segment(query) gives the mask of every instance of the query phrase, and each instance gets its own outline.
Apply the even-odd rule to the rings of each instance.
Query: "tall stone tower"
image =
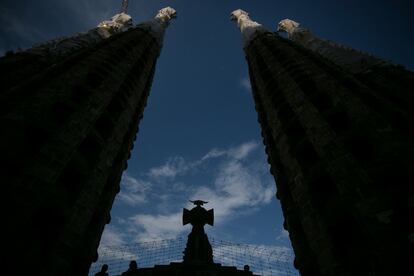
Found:
[[[232,19],[236,20],[243,36],[245,53],[248,64],[254,99],[271,170],[276,179],[277,191],[285,217],[284,227],[288,230],[296,256],[295,265],[303,275],[413,275],[413,268],[410,260],[414,259],[414,226],[413,221],[414,195],[413,176],[414,154],[413,119],[411,107],[414,103],[407,89],[414,87],[413,74],[395,65],[392,70],[401,73],[400,78],[393,80],[379,74],[375,83],[358,78],[358,73],[294,42],[288,40],[268,31],[258,23],[251,20],[246,12],[237,10],[232,13]],[[403,96],[407,102],[391,101],[391,92]]]
[[[118,31],[127,25],[131,18],[123,12],[88,33],[57,41],[0,59],[0,68],[9,68],[11,77],[15,72],[19,76],[10,80],[1,92],[1,153],[4,213],[2,223],[6,240],[2,242],[2,250],[5,255],[3,271],[16,271],[16,275],[86,275],[90,265],[98,257],[96,252],[105,224],[110,221],[110,210],[115,196],[119,190],[120,179],[133,144],[150,90],[157,59],[160,53],[165,29],[177,13],[170,7],[160,10],[154,19],[123,31]],[[38,64],[40,58],[45,64]]]

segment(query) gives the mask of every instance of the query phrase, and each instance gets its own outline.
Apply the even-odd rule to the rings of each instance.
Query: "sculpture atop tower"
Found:
[[[127,13],[129,1],[127,0],[123,0],[122,3],[122,5],[121,12],[126,14]]]
[[[239,9],[237,9],[231,13],[230,18],[232,21],[236,21],[241,32],[243,37],[244,43],[246,47],[250,41],[254,39],[255,36],[259,33],[265,32],[266,31],[264,27],[260,24],[256,22],[251,20],[248,13],[246,11]]]
[[[139,25],[139,27],[145,29],[151,33],[157,40],[161,45],[162,43],[162,39],[164,35],[166,29],[170,23],[171,20],[176,18],[177,14],[176,10],[171,7],[166,7],[160,10],[159,10],[155,17],[151,20]]]

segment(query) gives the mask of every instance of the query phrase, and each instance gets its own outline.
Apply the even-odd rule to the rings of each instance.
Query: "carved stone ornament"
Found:
[[[289,19],[286,19],[282,20],[278,23],[277,32],[286,32],[288,35],[290,39],[291,37],[295,31],[299,28],[300,24],[297,22]]]
[[[97,27],[100,28],[106,29],[111,34],[118,33],[116,32],[121,32],[129,28],[133,25],[131,16],[125,13],[121,13],[114,15],[111,19],[111,20],[101,22]]]
[[[237,21],[238,26],[242,34],[244,43],[244,46],[247,46],[252,39],[259,33],[264,32],[266,32],[266,29],[260,24],[256,22],[251,20],[248,13],[247,12],[240,9],[237,9],[231,13],[230,19],[233,21]]]
[[[160,10],[159,10],[155,17],[151,20],[137,26],[138,28],[142,28],[147,30],[152,33],[152,34],[157,40],[160,44],[161,45],[162,44],[162,40],[165,32],[166,27],[169,25],[170,21],[171,20],[177,17],[177,13],[176,10],[170,7],[166,7]]]

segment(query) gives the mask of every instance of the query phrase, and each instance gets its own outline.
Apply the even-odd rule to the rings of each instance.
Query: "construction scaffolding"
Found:
[[[224,266],[233,266],[243,270],[244,265],[249,265],[251,270],[256,274],[264,276],[295,276],[299,275],[298,271],[293,267],[294,254],[291,248],[286,247],[242,244],[234,243],[213,238],[208,238],[213,248],[214,262],[222,264]],[[110,276],[120,275],[127,270],[130,261],[135,260],[140,268],[147,267],[152,267],[155,265],[167,265],[173,262],[182,262],[183,252],[186,245],[187,237],[182,236],[175,239],[161,240],[131,244],[122,246],[101,246],[99,249],[99,260],[91,266],[89,275],[92,276],[99,271],[103,264],[108,264],[109,268],[108,272]]]

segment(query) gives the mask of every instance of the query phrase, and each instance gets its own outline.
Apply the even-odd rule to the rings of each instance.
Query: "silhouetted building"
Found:
[[[332,53],[332,49],[311,50],[268,31],[258,23],[250,20],[247,13],[241,10],[232,12],[232,19],[237,20],[243,36],[253,94],[268,158],[277,186],[277,196],[280,200],[285,218],[284,227],[288,230],[296,256],[295,265],[302,275],[413,275],[414,227],[413,213],[414,203],[413,170],[414,166],[413,97],[414,78],[412,73],[399,66],[394,66],[373,57],[368,62],[368,66],[358,66],[358,54],[353,55],[356,61],[346,64],[347,56],[323,57],[325,53]]]
[[[157,59],[161,50],[164,31],[176,13],[173,8],[163,8],[154,19],[130,28],[130,17],[123,12],[88,33],[60,40],[0,58],[0,67],[3,75],[0,99],[1,111],[0,125],[3,129],[0,142],[2,167],[4,215],[2,221],[6,241],[2,243],[4,271],[15,271],[17,275],[86,275],[90,265],[98,257],[96,252],[105,224],[110,222],[110,210],[115,196],[119,190],[119,182],[134,142],[150,89]]]
[[[213,262],[213,251],[204,229],[205,224],[214,225],[214,213],[213,209],[209,210],[208,211],[201,206],[207,202],[200,200],[191,201],[197,206],[190,210],[184,209],[183,212],[183,225],[190,223],[192,226],[192,230],[188,237],[186,248],[184,252],[183,262],[174,262],[167,265],[157,265],[152,268],[130,268],[121,275],[130,276],[192,276],[196,275],[211,276],[256,276],[250,270],[249,266],[245,265],[243,270],[240,270],[235,267],[225,266]]]

